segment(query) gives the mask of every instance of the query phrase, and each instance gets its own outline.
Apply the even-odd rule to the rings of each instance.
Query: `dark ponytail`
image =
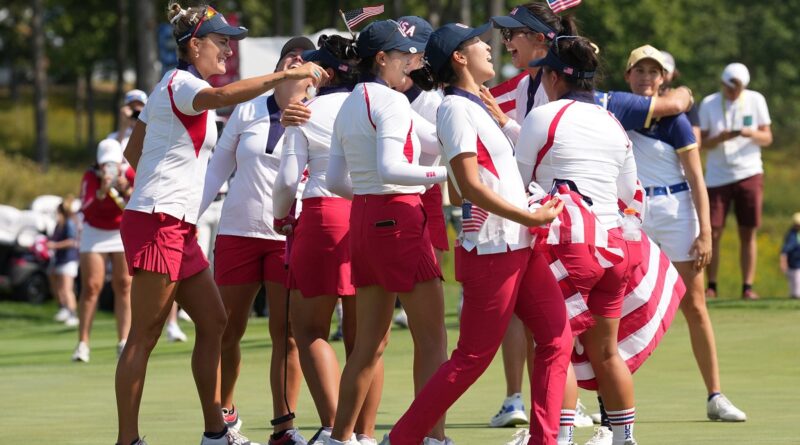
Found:
[[[342,63],[338,66],[328,66],[328,63],[321,63],[322,68],[331,68],[334,72],[334,77],[329,84],[332,86],[345,86],[352,87],[357,83],[360,71],[358,66],[360,61],[357,54],[354,40],[337,35],[322,35],[318,40],[318,48],[328,50],[337,60]]]
[[[595,72],[594,76],[587,78],[580,78],[567,75],[561,72],[557,71],[558,75],[563,78],[573,91],[593,91],[598,81],[598,76],[597,72],[600,61],[597,52],[597,47],[587,39],[582,37],[568,38],[557,39],[553,44],[558,46],[557,51],[558,58],[565,64],[580,72]],[[549,72],[551,68],[545,65],[544,69]]]

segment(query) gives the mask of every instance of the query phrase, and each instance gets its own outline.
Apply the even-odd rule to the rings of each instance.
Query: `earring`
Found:
[[[199,53],[195,53],[194,56],[195,58],[199,58]]]

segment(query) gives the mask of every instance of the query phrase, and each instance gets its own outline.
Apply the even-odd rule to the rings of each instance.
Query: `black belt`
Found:
[[[646,197],[654,196],[667,195],[687,191],[690,189],[688,182],[684,181],[684,182],[667,186],[657,186],[645,187]]]

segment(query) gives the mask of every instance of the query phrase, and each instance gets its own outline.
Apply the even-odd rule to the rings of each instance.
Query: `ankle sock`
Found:
[[[707,401],[710,401],[717,396],[721,395],[721,393],[719,392],[713,392],[708,395]]]
[[[219,439],[223,437],[228,432],[228,428],[226,426],[222,431],[218,433],[210,432],[203,432],[204,436],[210,439]]]
[[[744,293],[750,290],[752,290],[752,284],[743,284],[742,287],[742,293]]]
[[[562,409],[560,412],[560,419],[558,437],[557,439],[558,445],[570,445],[573,443],[574,425],[576,410]]]
[[[635,407],[630,407],[632,408],[615,411],[608,411],[608,415],[611,425],[611,429],[613,433],[612,445],[624,445],[625,441],[628,440],[633,439],[633,433],[635,417]]]

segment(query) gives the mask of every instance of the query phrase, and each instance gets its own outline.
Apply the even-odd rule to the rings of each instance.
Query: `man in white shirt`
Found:
[[[763,168],[760,149],[772,143],[771,121],[765,99],[760,93],[746,89],[750,79],[747,67],[740,63],[732,63],[725,67],[721,76],[722,90],[707,97],[701,103],[699,114],[700,127],[702,134],[702,149],[707,150],[706,180],[710,203],[712,232],[713,254],[708,270],[709,281],[706,296],[711,298],[716,297],[717,274],[719,265],[720,239],[723,233],[726,216],[732,201],[737,221],[741,248],[742,298],[750,300],[759,298],[752,288],[755,275],[757,253],[756,230],[760,224],[763,188]]]

